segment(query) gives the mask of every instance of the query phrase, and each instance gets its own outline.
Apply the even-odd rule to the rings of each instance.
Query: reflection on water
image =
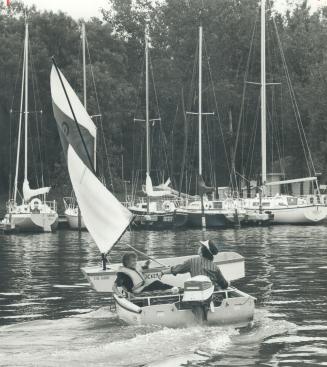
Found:
[[[254,324],[245,329],[195,327],[175,330],[153,326],[125,326],[110,309],[110,299],[107,294],[97,294],[89,288],[79,268],[99,263],[99,252],[87,232],[59,231],[53,234],[2,236],[0,246],[0,326],[0,365],[13,366],[87,366],[91,365],[102,366],[249,366],[257,365],[278,366],[327,365],[327,342],[326,289],[327,274],[326,227],[305,227],[278,226],[269,228],[254,228],[207,232],[208,237],[217,240],[222,250],[240,252],[246,259],[246,277],[234,285],[258,298]],[[201,231],[151,232],[126,233],[111,255],[111,261],[118,261],[129,244],[151,256],[162,257],[189,255],[197,252],[197,241],[203,237]]]

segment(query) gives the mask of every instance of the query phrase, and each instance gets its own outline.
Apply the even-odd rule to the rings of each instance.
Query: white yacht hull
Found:
[[[278,224],[318,224],[322,222],[326,219],[327,215],[327,207],[322,205],[307,205],[309,206],[304,206],[280,208],[270,208],[269,211],[273,214],[274,218],[273,219],[273,223]],[[248,210],[251,212],[251,209]]]
[[[67,211],[65,211],[65,216],[67,220],[69,228],[76,230],[79,229],[78,222],[78,214],[72,213],[67,213]],[[86,229],[86,227],[82,215],[81,218],[81,229]]]
[[[20,232],[30,231],[41,232],[50,232],[56,229],[58,224],[58,213],[12,213],[5,216],[4,222],[10,225],[11,229],[16,230]]]
[[[236,326],[238,327],[247,326],[253,319],[255,307],[255,299],[251,296],[236,289],[229,289],[225,291],[216,292],[216,294],[222,294],[223,299],[220,301],[214,301],[214,306],[213,310],[208,310],[206,321],[198,320],[191,308],[184,308],[181,301],[182,295],[171,295],[163,297],[158,296],[141,298],[140,300],[145,306],[141,307],[137,306],[137,302],[123,298],[114,295],[116,310],[118,317],[129,325],[149,325],[153,324],[160,325],[167,327],[185,327],[200,323],[208,325],[225,326]],[[155,303],[162,301],[164,303],[157,304]]]
[[[107,270],[103,270],[99,267],[92,267],[82,268],[81,270],[93,289],[98,292],[112,292],[112,288],[115,280],[117,271],[121,264],[110,264]],[[244,257],[234,252],[221,252],[215,256],[215,262],[219,267],[226,279],[230,281],[242,278],[245,274],[245,268]],[[176,276],[169,274],[167,274],[162,277],[162,281],[173,286],[183,287],[185,281],[190,277],[189,273],[184,274],[179,274]],[[149,269],[145,270],[144,272],[146,280],[149,284],[153,281],[160,279],[162,267],[156,263],[152,262]],[[160,259],[156,259],[161,263],[170,266],[182,263],[193,256],[184,256],[182,257]],[[143,265],[144,261],[140,261],[138,265]]]

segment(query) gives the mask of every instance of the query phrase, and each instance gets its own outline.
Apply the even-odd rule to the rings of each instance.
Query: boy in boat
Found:
[[[208,240],[206,241],[200,241],[199,256],[193,257],[185,261],[184,263],[173,266],[163,271],[162,270],[162,274],[168,274],[170,273],[174,275],[186,273],[190,273],[192,277],[199,275],[204,275],[209,277],[214,285],[222,289],[228,289],[229,283],[224,277],[221,272],[219,268],[213,261],[214,255],[218,254],[218,250],[216,246],[212,240]]]
[[[113,292],[119,296],[123,296],[122,292],[117,288],[119,287],[123,288],[128,292],[137,294],[142,292],[146,292],[162,290],[167,290],[171,289],[175,294],[178,288],[164,283],[159,280],[154,281],[148,285],[145,284],[145,279],[143,271],[149,267],[150,260],[148,260],[142,268],[138,268],[137,263],[137,255],[133,252],[128,252],[123,255],[122,260],[123,265],[119,268],[117,273],[117,277],[113,286]]]

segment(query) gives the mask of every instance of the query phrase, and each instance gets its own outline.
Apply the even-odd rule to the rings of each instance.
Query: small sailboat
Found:
[[[260,189],[260,193],[254,198],[249,198],[245,200],[245,204],[246,210],[250,215],[254,215],[262,213],[271,213],[273,216],[273,223],[280,224],[315,224],[323,222],[327,215],[327,208],[324,204],[320,194],[317,176],[270,182],[267,181],[267,148],[266,137],[267,133],[266,100],[266,87],[267,89],[266,75],[266,0],[262,0],[261,3],[261,92],[261,150],[261,177],[262,185]],[[299,197],[277,193],[275,196],[267,196],[267,188],[273,186],[277,186],[295,183],[303,183],[306,182],[311,182],[315,183],[317,190],[317,200],[310,197]]]
[[[146,126],[146,182],[143,190],[146,196],[144,201],[144,197],[129,204],[127,208],[136,216],[134,221],[136,228],[143,229],[163,229],[172,228],[173,226],[174,213],[179,201],[177,194],[169,187],[170,183],[170,178],[163,184],[156,186],[153,185],[150,173],[150,121],[161,120],[159,119],[150,120],[149,115],[149,44],[147,31],[146,30],[145,35],[145,82],[146,116],[145,120],[135,119],[133,120],[145,122]]]
[[[51,73],[51,92],[53,100],[53,108],[64,151],[67,158],[67,166],[74,191],[88,231],[97,245],[102,255],[102,267],[88,267],[81,270],[97,292],[111,292],[118,268],[121,264],[111,264],[107,267],[106,255],[112,250],[133,220],[133,214],[116,199],[97,177],[84,140],[86,136],[81,134],[81,128],[92,129],[92,122],[85,109],[54,61]],[[140,297],[114,298],[118,316],[130,324],[159,324],[175,327],[188,325],[197,319],[192,312],[192,307],[202,307],[204,303],[209,305],[204,318],[200,317],[200,322],[205,320],[210,324],[226,324],[245,325],[252,320],[254,312],[254,298],[233,288],[229,288],[223,292],[215,292],[209,278],[203,277],[189,279],[188,273],[175,276],[166,274],[164,280],[175,286],[181,286],[185,289],[176,297],[171,294],[139,294]],[[227,280],[241,279],[244,275],[244,258],[237,253],[218,253],[215,259]],[[185,261],[188,257],[173,257],[154,261],[145,272],[146,283],[150,284],[160,277],[162,268]]]
[[[28,179],[28,134],[29,130],[28,126],[29,120],[29,30],[27,20],[25,26],[25,34],[21,94],[19,121],[17,149],[15,176],[13,193],[13,197],[9,201],[7,205],[7,212],[1,224],[7,229],[23,232],[26,231],[49,232],[56,229],[58,224],[58,215],[56,211],[56,201],[46,201],[46,195],[49,191],[51,187],[43,187],[36,189],[31,189]],[[24,115],[24,178],[22,190],[22,203],[18,205],[17,198],[18,190],[19,164],[20,160],[23,117]]]
[[[176,227],[195,227],[204,228],[208,227],[215,228],[223,228],[235,225],[239,225],[244,219],[246,214],[244,209],[236,203],[233,199],[229,200],[221,200],[209,199],[206,193],[215,191],[215,188],[207,188],[202,175],[203,171],[202,162],[202,116],[208,113],[203,113],[202,108],[202,53],[203,31],[202,25],[199,26],[199,63],[198,107],[198,112],[193,114],[198,114],[198,181],[199,191],[201,191],[200,196],[186,201],[176,209],[174,220]]]

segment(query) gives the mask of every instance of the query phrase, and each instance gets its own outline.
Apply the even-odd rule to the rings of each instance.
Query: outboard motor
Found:
[[[210,306],[213,312],[212,296],[214,291],[214,286],[211,281],[208,277],[203,275],[199,275],[191,278],[184,283],[184,293],[182,301],[184,305],[191,307],[194,314],[197,320],[201,322],[207,321],[207,313]]]

